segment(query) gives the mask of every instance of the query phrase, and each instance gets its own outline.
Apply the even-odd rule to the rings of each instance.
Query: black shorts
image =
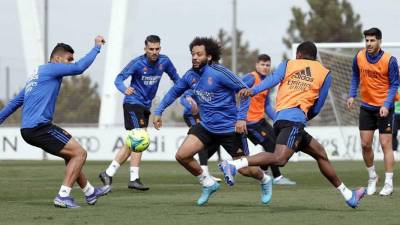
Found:
[[[132,104],[124,103],[123,105],[124,115],[124,119],[125,129],[127,130],[131,130],[137,128],[147,128],[148,126],[149,118],[151,113],[150,112],[147,108],[142,105],[136,104]]]
[[[393,110],[389,110],[389,114],[385,117],[381,117],[379,114],[379,110],[374,110],[368,109],[364,107],[360,107],[359,122],[359,130],[368,130],[373,131],[377,129],[378,129],[380,134],[387,133],[392,133],[392,124]]]
[[[247,129],[248,133],[247,136],[254,145],[260,144],[263,147],[265,151],[270,152],[274,152],[275,146],[275,138],[274,131],[271,125],[264,120],[266,119],[263,119],[255,123],[249,124],[247,125]]]
[[[201,124],[196,124],[189,129],[188,133],[197,137],[204,144],[205,148],[210,147],[214,149],[222,145],[232,158],[249,155],[249,152],[247,144],[247,139],[245,136],[235,132],[222,134],[218,133],[213,133],[204,128]]]
[[[39,125],[39,126],[32,128],[25,128],[21,129],[21,134],[24,140],[29,144],[40,148],[49,153],[54,155],[59,156],[59,153],[64,147],[72,137],[68,132],[61,128],[55,125],[50,123],[50,124]]]
[[[274,132],[277,138],[276,139],[276,144],[286,145],[289,148],[297,152],[302,150],[309,145],[313,137],[304,130],[304,126],[305,127],[303,123],[295,122],[284,120],[279,120],[274,123]]]
[[[183,117],[185,122],[188,127],[190,127],[200,122],[200,118],[197,114],[196,116],[185,116]]]

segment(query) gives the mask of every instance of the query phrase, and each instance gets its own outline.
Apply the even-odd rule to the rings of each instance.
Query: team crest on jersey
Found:
[[[192,84],[195,84],[197,81],[194,77],[192,80]]]
[[[208,77],[208,81],[207,79],[208,83],[208,85],[212,85],[213,84],[213,80],[212,77]]]
[[[265,137],[267,134],[265,131],[261,131],[261,135]]]
[[[163,65],[161,64],[159,64],[159,70],[163,70]]]
[[[145,125],[144,120],[142,119],[140,119],[140,125]]]
[[[143,72],[145,75],[148,71],[148,68],[146,67],[143,68]]]

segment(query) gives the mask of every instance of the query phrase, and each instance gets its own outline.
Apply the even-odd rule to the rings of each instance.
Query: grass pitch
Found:
[[[316,224],[320,225],[331,224],[380,224],[399,224],[400,207],[398,169],[395,172],[395,192],[391,197],[369,196],[363,199],[358,210],[349,208],[338,191],[330,185],[320,173],[315,162],[290,162],[282,171],[289,177],[297,182],[297,186],[273,186],[273,200],[267,206],[261,205],[259,198],[260,194],[259,185],[255,180],[238,176],[236,185],[232,188],[223,183],[221,188],[210,200],[207,205],[200,207],[195,204],[201,189],[196,179],[175,162],[143,162],[141,169],[141,180],[152,189],[146,192],[134,191],[127,188],[128,176],[128,164],[123,165],[114,177],[112,193],[99,199],[95,206],[85,205],[82,191],[75,185],[72,194],[82,207],[78,209],[61,209],[53,207],[52,202],[61,184],[64,172],[63,161],[0,161],[0,224],[80,224],[131,224],[155,224],[159,225],[180,224],[231,224],[271,224],[275,225],[286,224]],[[366,185],[367,173],[362,162],[333,162],[338,174],[348,187],[356,187]],[[89,162],[85,165],[84,170],[92,184],[99,185],[98,173],[105,169],[109,162]],[[377,191],[381,188],[384,176],[381,162],[377,162],[378,172],[382,178]],[[221,177],[214,162],[209,164],[213,175]]]

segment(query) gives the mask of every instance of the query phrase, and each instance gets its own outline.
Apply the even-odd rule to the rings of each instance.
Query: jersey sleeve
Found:
[[[263,91],[271,88],[275,86],[281,82],[284,79],[286,70],[287,62],[287,61],[283,62],[282,62],[274,72],[266,77],[266,78],[252,89],[251,96],[257,95],[259,93]]]
[[[13,113],[20,107],[23,105],[24,99],[25,89],[22,89],[19,93],[19,94],[15,96],[12,100],[10,100],[7,104],[0,112],[0,124],[1,124]]]
[[[190,89],[190,84],[188,76],[185,75],[182,79],[180,79],[174,84],[163,98],[160,103],[156,109],[154,113],[155,115],[160,116],[166,108],[170,105],[187,90]]]
[[[82,74],[94,61],[98,53],[100,52],[101,46],[97,45],[96,46],[92,48],[90,52],[85,56],[76,62],[74,63],[69,64],[63,63],[55,63],[51,64],[52,73],[50,73],[60,77],[66,76],[70,76]]]
[[[165,71],[173,82],[176,83],[180,78],[175,67],[169,58],[168,58],[167,62],[167,66]]]
[[[349,93],[349,97],[353,97],[353,98],[357,96],[357,92],[359,85],[360,81],[360,77],[358,65],[357,60],[357,56],[355,56],[353,60],[352,67],[352,77],[350,83]]]
[[[265,99],[265,111],[270,119],[274,121],[276,113],[274,109],[271,104],[271,102],[268,94]]]
[[[397,61],[395,57],[391,57],[389,63],[389,90],[388,95],[384,103],[384,105],[386,108],[390,108],[394,105],[393,104],[399,85],[399,70]]]
[[[126,89],[127,89],[124,83],[125,80],[130,76],[135,73],[136,65],[136,59],[134,59],[126,66],[125,67],[116,77],[114,84],[119,91],[123,94],[125,94]]]

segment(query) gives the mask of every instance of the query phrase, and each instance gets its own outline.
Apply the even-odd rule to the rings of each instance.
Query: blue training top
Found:
[[[179,80],[179,76],[174,66],[168,57],[160,54],[158,60],[153,64],[150,63],[145,55],[140,56],[134,59],[124,68],[120,74],[118,74],[115,80],[115,85],[121,93],[125,94],[126,86],[125,88],[124,81],[130,76],[131,78],[130,87],[134,88],[134,93],[131,95],[125,95],[124,99],[124,103],[134,104],[138,104],[142,105],[150,110],[152,101],[156,94],[162,74],[166,72],[170,78],[175,83]]]
[[[64,76],[69,76],[82,74],[93,62],[100,51],[101,47],[96,45],[87,55],[75,63],[71,64],[57,63],[52,63],[52,62],[39,66],[33,75],[27,80],[25,88],[4,107],[0,112],[0,124],[4,122],[5,119],[21,106],[23,106],[22,113],[22,119],[21,128],[32,128],[42,124],[50,123],[53,119],[56,101],[58,96],[62,80]]]
[[[230,133],[235,131],[235,125],[238,120],[245,120],[250,102],[250,98],[241,99],[239,109],[237,108],[236,101],[236,93],[243,88],[247,88],[247,86],[235,75],[230,71],[222,66],[217,64],[210,65],[206,65],[197,72],[192,69],[186,72],[184,76],[170,89],[155,111],[155,115],[161,115],[163,111],[188,89],[192,89],[195,95],[195,99],[198,104],[201,123],[207,130],[213,133]]]

